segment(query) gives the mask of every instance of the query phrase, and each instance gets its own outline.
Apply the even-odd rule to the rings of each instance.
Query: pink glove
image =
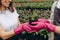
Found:
[[[52,32],[55,32],[56,26],[52,24],[46,23],[44,24],[47,26],[44,26],[45,29]]]
[[[38,24],[34,26],[30,26],[32,25],[29,26],[33,29],[39,30],[43,29],[43,28],[45,25],[45,23],[51,23],[46,19],[38,19],[38,21],[36,22],[32,22],[32,24]]]
[[[15,35],[16,35],[22,32],[23,31],[22,27],[24,26],[22,25],[19,27],[14,29],[14,31]]]
[[[47,19],[38,19],[38,22],[41,22],[50,23]]]
[[[55,25],[52,25],[48,20],[44,19],[38,19],[39,22],[44,22],[45,24],[44,28],[48,30],[48,31],[55,32],[55,27],[56,29]]]
[[[30,25],[28,26],[31,28],[36,30],[40,30],[43,29],[44,25],[45,26],[44,22],[32,22],[32,24],[38,24],[34,26]]]
[[[35,26],[30,26],[30,27],[35,29],[40,30],[44,28],[48,31],[55,32],[55,30],[56,26],[50,23],[40,22],[33,22],[33,24],[38,24]]]
[[[37,32],[37,30],[35,29],[30,28],[28,21],[27,23],[24,23],[23,25],[23,29],[27,32]]]

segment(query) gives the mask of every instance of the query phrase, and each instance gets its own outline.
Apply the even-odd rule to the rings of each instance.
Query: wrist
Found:
[[[11,32],[14,36],[15,34],[14,30],[13,29]]]
[[[23,27],[22,29],[23,26],[21,26],[19,27],[14,29],[14,31],[15,35],[16,35],[22,32],[23,31]]]

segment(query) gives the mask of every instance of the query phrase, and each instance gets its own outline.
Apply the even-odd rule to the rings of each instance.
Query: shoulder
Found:
[[[60,9],[60,0],[57,2],[57,3],[56,7]]]
[[[14,12],[13,13],[15,17],[19,17],[19,14],[18,14],[16,9],[14,7]]]
[[[15,6],[14,9],[15,10],[16,10]]]
[[[16,14],[17,14],[17,11],[15,7],[14,8],[14,12],[11,13]]]

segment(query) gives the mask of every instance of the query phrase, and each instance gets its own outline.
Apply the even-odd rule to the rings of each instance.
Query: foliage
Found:
[[[46,1],[42,2],[30,2],[24,3],[26,2],[22,3],[16,3],[18,4],[14,3],[15,7],[22,9],[25,9],[23,8],[28,9],[30,8],[31,9],[36,9],[34,8],[39,9],[51,9],[51,4],[52,6],[53,1],[50,2],[49,0],[48,2]]]
[[[23,9],[25,10],[20,9],[22,10],[17,9],[18,14],[20,15],[19,18],[21,22],[22,23],[30,21],[28,20],[29,16],[32,17],[30,16],[34,17],[36,15],[37,18],[43,18],[48,19],[50,16],[50,10],[49,9],[45,10],[40,9],[42,10],[36,9],[33,10],[34,12],[33,16],[31,11],[30,13],[30,8],[29,10]]]
[[[14,0],[14,2],[29,2],[31,0]],[[49,1],[50,2],[54,0],[43,0],[45,1]]]

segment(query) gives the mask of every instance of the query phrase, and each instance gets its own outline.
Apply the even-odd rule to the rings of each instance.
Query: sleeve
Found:
[[[18,18],[19,16],[19,14],[18,14],[16,9],[14,7],[14,17]]]
[[[60,0],[57,2],[57,3],[56,7],[60,9]]]
[[[51,14],[49,20],[52,24],[53,23],[54,17],[54,11],[57,1],[55,1],[52,5],[51,10]]]

